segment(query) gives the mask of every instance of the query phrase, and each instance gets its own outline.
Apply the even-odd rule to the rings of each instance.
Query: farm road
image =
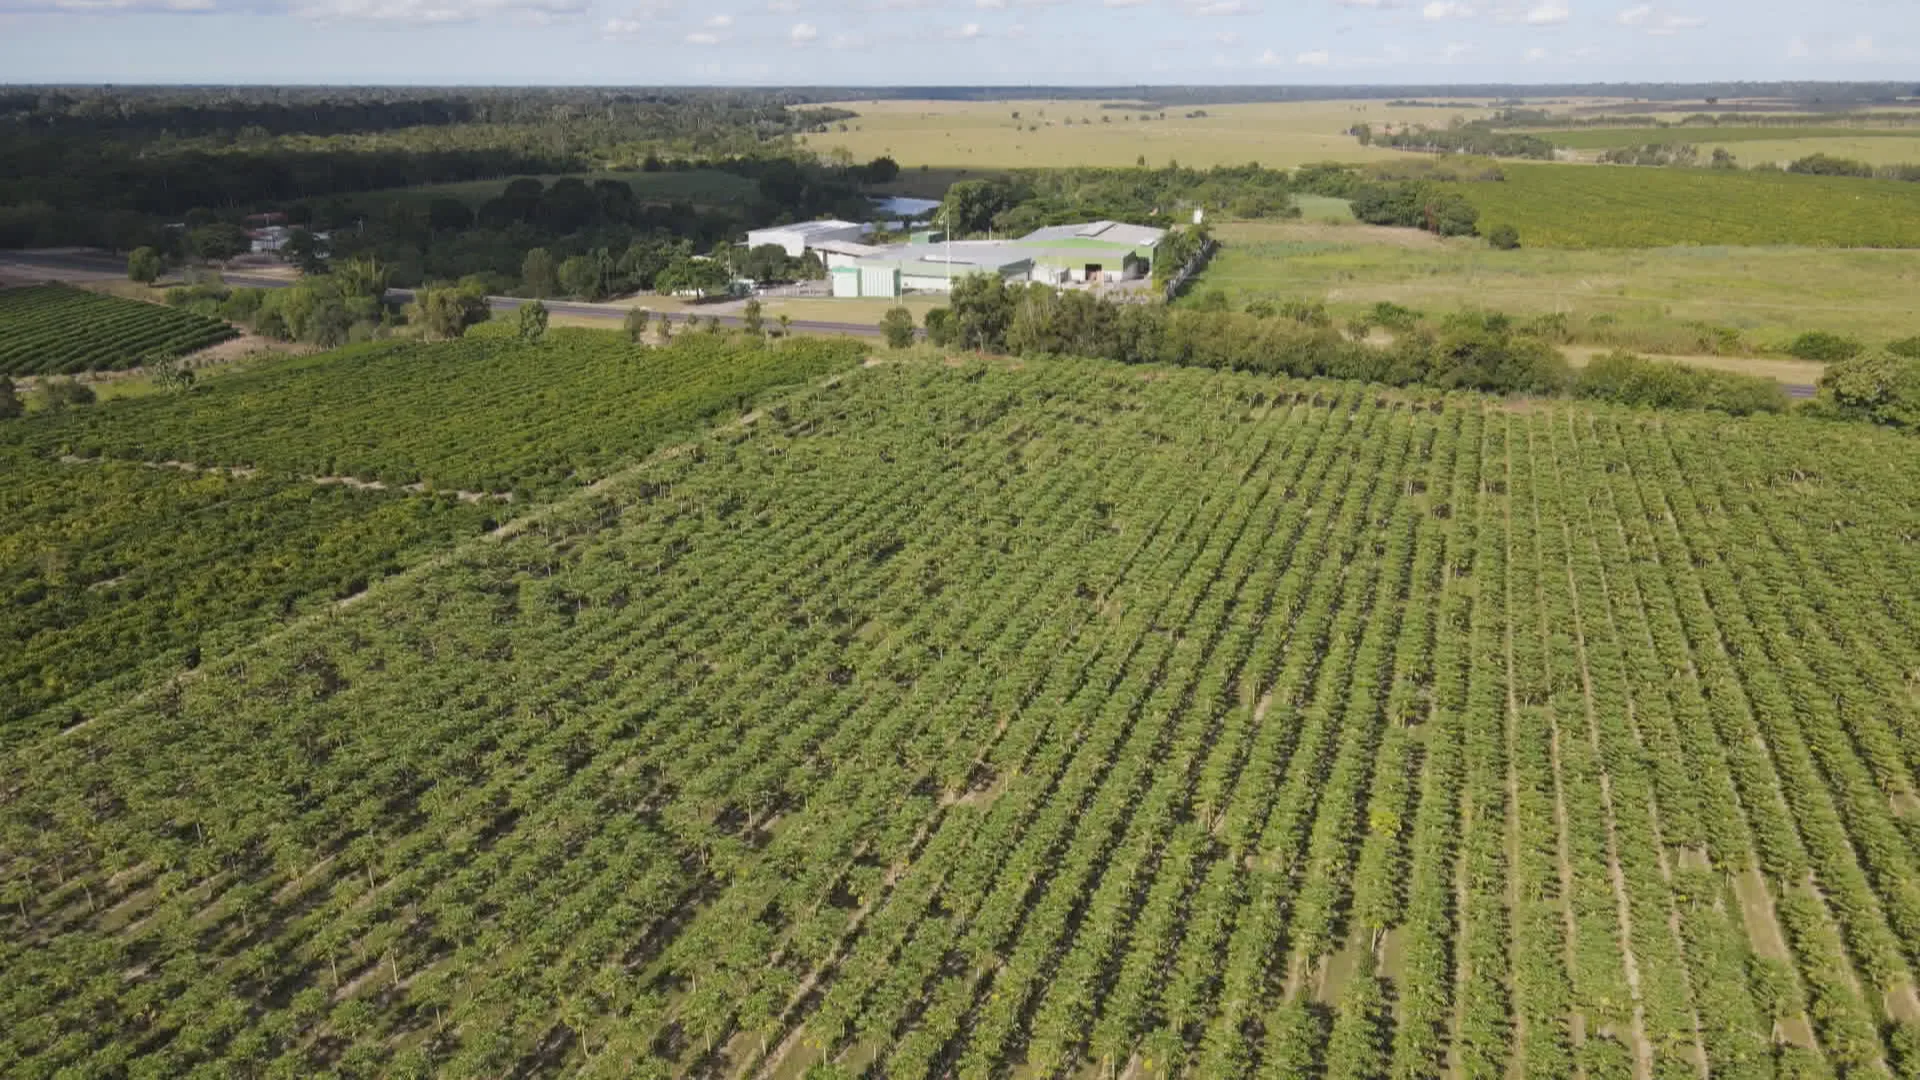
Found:
[[[105,252],[76,249],[40,251],[0,251],[0,276],[32,280],[92,281],[123,279],[125,272],[125,261]],[[633,305],[591,303],[547,299],[546,306],[551,313],[619,322]],[[790,324],[794,332],[878,336],[878,326],[865,323],[795,320]],[[281,288],[294,284],[287,278],[247,273],[242,270],[222,274],[228,284],[250,287]],[[654,319],[685,324],[696,319],[718,318],[722,326],[739,327],[743,321],[738,316],[683,314],[672,320],[667,312],[654,312]],[[513,312],[528,300],[524,298],[488,296],[489,307],[498,312]],[[1817,394],[1813,385],[1787,383],[1784,387],[1789,398],[1810,399]],[[412,300],[412,290],[390,289],[389,295],[404,300]]]

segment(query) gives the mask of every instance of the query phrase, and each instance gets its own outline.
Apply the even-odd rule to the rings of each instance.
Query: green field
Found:
[[[1309,222],[1350,223],[1355,220],[1349,200],[1308,194],[1298,194],[1293,197],[1294,204],[1301,212],[1302,219]]]
[[[1502,163],[1505,182],[1452,185],[1479,208],[1481,232],[1503,223],[1517,226],[1524,244],[1537,247],[1628,248],[1699,245],[1920,248],[1920,184],[1846,178],[1710,170]]]
[[[759,349],[705,335],[688,335],[669,349],[637,349],[604,332],[552,331],[552,343],[530,348],[509,337],[438,345],[382,343],[273,363],[201,383],[189,395],[159,394],[0,425],[0,456],[10,481],[0,491],[0,595],[9,598],[0,661],[0,743],[74,720],[75,698],[99,702],[94,682],[113,683],[237,643],[245,633],[351,595],[461,536],[478,534],[533,504],[533,495],[589,484],[715,413],[740,408],[753,393],[854,363],[859,345],[808,340]]]
[[[1366,314],[1376,303],[1391,302],[1436,316],[1464,309],[1489,309],[1524,316],[1564,313],[1573,342],[1684,355],[1724,350],[1737,355],[1778,353],[1794,336],[1811,329],[1843,334],[1876,345],[1920,333],[1920,263],[1909,252],[1839,249],[1704,247],[1580,250],[1527,247],[1511,252],[1494,251],[1475,239],[1442,240],[1410,230],[1292,223],[1244,222],[1217,226],[1225,247],[1185,296],[1190,305],[1214,289],[1225,290],[1234,309],[1256,299],[1324,301],[1340,320]],[[1728,349],[1712,328],[1737,331],[1738,346]],[[1787,381],[1814,382],[1802,371]]]
[[[203,402],[177,396],[109,406],[74,431],[125,448],[149,433],[233,461],[347,460],[401,475],[443,466],[356,442],[448,443],[473,478],[504,469],[551,478],[502,533],[456,540],[344,605],[205,655],[195,671],[89,711],[90,722],[0,756],[0,1066],[6,1076],[794,1076],[823,1059],[889,1076],[1507,1077],[1910,1077],[1920,1071],[1920,793],[1920,555],[1920,453],[1911,439],[1861,425],[1586,407],[1065,360],[911,359],[818,372],[731,422],[656,454],[644,396],[575,431],[537,420],[596,407],[605,384],[654,386],[655,353],[632,349],[625,376],[578,337],[544,346],[492,342],[351,351]],[[717,372],[794,348],[729,347],[688,334]],[[217,588],[217,568],[179,565],[177,587]],[[372,390],[357,372],[377,363],[401,391]],[[450,382],[445,408],[404,388]],[[28,506],[73,498],[38,484]],[[540,466],[580,461],[566,485]]]
[[[218,320],[154,304],[108,296],[63,285],[46,285],[0,289],[0,376],[28,376],[125,369],[159,358],[183,356],[239,335],[234,328]]]
[[[1839,139],[1895,139],[1920,143],[1920,129],[1908,127],[1795,127],[1765,126],[1747,127],[1700,125],[1657,128],[1599,127],[1564,130],[1524,129],[1528,132],[1563,147],[1593,150],[1652,145],[1727,145],[1745,142],[1778,142]]]

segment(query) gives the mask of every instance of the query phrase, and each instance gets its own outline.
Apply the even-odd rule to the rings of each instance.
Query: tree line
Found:
[[[0,94],[0,246],[94,244],[125,250],[148,240],[137,235],[157,218],[199,209],[241,211],[318,196],[506,176],[640,166],[647,160],[768,156],[794,152],[789,136],[848,113],[834,109],[789,109],[793,96],[753,91],[624,92],[601,90],[434,90],[152,89],[98,91],[22,89]]]
[[[1090,356],[1134,364],[1167,364],[1300,377],[1326,377],[1402,386],[1591,398],[1638,405],[1714,409],[1738,415],[1786,410],[1785,392],[1775,381],[1617,354],[1575,373],[1550,338],[1549,330],[1494,312],[1459,312],[1431,327],[1415,313],[1389,304],[1346,328],[1337,328],[1322,304],[1256,304],[1243,312],[1117,303],[1082,292],[1006,283],[992,275],[972,275],[956,283],[949,306],[928,312],[923,323],[933,345],[1026,356]],[[898,308],[880,325],[892,344],[903,345],[912,337],[911,319]],[[1383,347],[1366,340],[1375,327],[1389,330],[1393,342]]]
[[[1298,216],[1290,195],[1295,187],[1288,171],[1254,165],[1187,168],[1174,163],[1160,169],[1143,166],[1131,168],[1074,168],[1012,171],[1003,176],[961,181],[950,186],[936,221],[958,236],[992,233],[1018,235],[1046,225],[1100,219],[1166,226],[1182,222],[1194,208],[1247,219]]]

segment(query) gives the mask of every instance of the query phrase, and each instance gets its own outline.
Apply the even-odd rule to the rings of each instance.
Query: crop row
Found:
[[[1472,398],[1404,400],[1361,388],[1059,361],[1025,366],[881,364],[793,393],[754,418],[531,513],[511,537],[468,546],[343,610],[205,661],[201,674],[8,759],[0,821],[7,932],[0,946],[0,1071],[35,1076],[82,1065],[163,1073],[729,1075],[798,1073],[817,1061],[894,1077],[1076,1073],[1347,1078],[1910,1075],[1913,953],[1912,615],[1912,509],[1887,484],[1920,480],[1887,435],[1774,419],[1735,424],[1574,406],[1515,413]],[[1874,454],[1891,475],[1853,493]]]
[[[156,357],[185,355],[236,336],[238,332],[224,322],[172,308],[88,292],[61,284],[0,290],[0,375],[70,374],[86,371],[123,369]]]
[[[789,339],[770,345],[706,334],[682,335],[670,349],[636,347],[605,333],[557,330],[537,346],[498,336],[434,344],[394,341],[370,343],[224,378],[196,389],[191,410],[162,399],[130,400],[111,410],[83,410],[47,423],[33,435],[34,445],[48,454],[245,466],[282,474],[352,477],[394,485],[423,484],[436,489],[512,493],[523,499],[590,482],[648,452],[659,439],[745,401],[761,389],[801,382],[857,362],[863,347],[845,340]]]

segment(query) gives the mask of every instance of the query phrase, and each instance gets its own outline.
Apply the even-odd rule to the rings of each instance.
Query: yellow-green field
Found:
[[[1413,156],[1396,151],[1362,147],[1343,131],[1357,122],[1446,124],[1456,114],[1472,120],[1487,111],[1395,106],[1375,101],[1273,103],[1155,108],[1151,113],[1102,108],[1099,101],[1061,100],[974,102],[906,100],[833,103],[860,115],[845,122],[847,129],[803,137],[806,145],[824,154],[843,147],[858,161],[887,154],[906,167],[990,169],[1020,167],[1131,166],[1143,156],[1150,165],[1163,166],[1172,161],[1192,166],[1236,165],[1257,162],[1274,168],[1330,160],[1365,162]]]
[[[1468,308],[1492,309],[1522,315],[1565,313],[1574,340],[1597,346],[1619,346],[1664,353],[1705,352],[1701,324],[1738,330],[1744,353],[1774,352],[1803,330],[1825,330],[1879,343],[1920,333],[1920,261],[1912,252],[1758,247],[1683,247],[1628,250],[1492,250],[1476,239],[1443,240],[1413,230],[1305,223],[1225,223],[1217,230],[1227,245],[1188,295],[1223,289],[1236,306],[1257,298],[1324,300],[1339,318],[1357,315],[1383,300],[1436,314]]]
[[[1725,147],[1743,167],[1770,161],[1784,165],[1813,154],[1821,154],[1861,161],[1874,165],[1920,163],[1920,132],[1910,136],[1859,135],[1855,136],[1830,136],[1800,139],[1746,140],[1730,143],[1703,141],[1698,144],[1703,159],[1709,159],[1716,148]]]

